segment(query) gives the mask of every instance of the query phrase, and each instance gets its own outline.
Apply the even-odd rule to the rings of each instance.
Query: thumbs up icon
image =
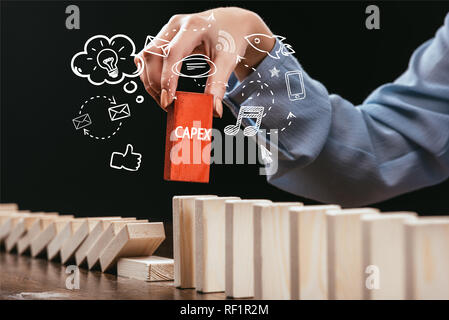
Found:
[[[119,152],[114,152],[111,154],[110,165],[111,168],[120,169],[124,169],[130,171],[137,171],[140,167],[142,155],[138,153],[133,152],[133,147],[131,144],[127,144],[126,150],[124,154]]]

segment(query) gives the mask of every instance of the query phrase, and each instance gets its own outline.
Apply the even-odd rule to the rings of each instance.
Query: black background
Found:
[[[381,30],[369,30],[365,28],[365,8],[370,2],[219,2],[94,2],[19,2],[1,3],[1,202],[18,202],[22,209],[56,211],[84,216],[118,215],[144,217],[153,220],[169,220],[171,216],[171,199],[174,194],[206,194],[233,195],[245,198],[265,198],[277,201],[303,201],[310,204],[315,202],[288,194],[267,184],[264,176],[259,176],[257,165],[212,165],[210,184],[168,182],[163,180],[165,128],[166,115],[145,93],[140,82],[138,92],[132,96],[123,92],[122,85],[97,87],[74,75],[70,68],[71,57],[83,48],[85,41],[93,35],[102,34],[110,37],[119,33],[129,35],[140,51],[147,35],[155,35],[173,14],[200,11],[222,5],[234,5],[250,9],[261,15],[274,33],[284,35],[296,51],[296,56],[310,75],[324,83],[330,92],[336,93],[357,104],[379,85],[392,81],[406,69],[410,55],[416,47],[433,36],[449,9],[447,2],[402,2],[376,3],[381,9]],[[117,100],[130,102],[132,116],[113,140],[95,141],[74,130],[72,122],[84,100],[93,95],[113,95]],[[373,205],[384,210],[414,210],[423,215],[444,214],[447,208],[448,181],[439,185],[424,189]],[[127,143],[133,143],[135,151],[143,154],[142,166],[137,173],[111,169],[108,163],[112,151],[123,151]],[[81,12],[81,30],[67,30],[65,26],[65,7],[70,4],[77,4]],[[222,130],[225,125],[236,122],[227,109],[222,120],[214,119],[214,127]],[[145,102],[141,104],[134,103],[136,94],[145,95]]]

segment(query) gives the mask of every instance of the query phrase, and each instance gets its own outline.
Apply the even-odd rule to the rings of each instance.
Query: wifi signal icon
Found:
[[[219,30],[218,35],[218,44],[217,42],[216,48],[218,51],[222,51],[232,53],[234,53],[236,48],[234,39],[231,34],[225,31],[221,30]]]

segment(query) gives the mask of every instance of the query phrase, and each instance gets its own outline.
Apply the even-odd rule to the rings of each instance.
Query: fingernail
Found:
[[[166,90],[164,89],[162,89],[161,94],[161,106],[164,110],[167,107],[168,103],[168,95]]]
[[[138,67],[139,67],[140,60],[137,56],[134,60],[134,62],[137,68]]]
[[[217,97],[215,100],[215,107],[216,113],[220,116],[218,117],[222,118],[223,110],[221,99]]]

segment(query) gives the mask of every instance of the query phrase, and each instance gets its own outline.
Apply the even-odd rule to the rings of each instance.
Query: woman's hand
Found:
[[[170,41],[170,51],[167,57],[158,56],[143,50],[139,54],[143,59],[145,64],[143,72],[140,77],[147,91],[163,109],[172,103],[177,88],[178,76],[172,72],[172,66],[185,57],[192,54],[203,54],[210,58],[216,66],[216,73],[208,77],[204,93],[214,94],[214,115],[221,117],[223,111],[222,100],[226,90],[226,85],[233,70],[239,80],[243,80],[253,70],[242,65],[245,64],[252,67],[257,66],[266,55],[265,51],[269,52],[275,44],[274,38],[265,38],[258,46],[261,51],[254,49],[244,37],[258,32],[272,37],[271,31],[257,14],[240,8],[231,7],[229,8],[219,8],[194,14],[183,14],[173,16],[167,24],[162,28],[157,37]],[[235,44],[235,52],[224,52],[217,44],[220,29],[226,32],[233,37]],[[242,62],[238,63],[238,56],[243,57]]]

